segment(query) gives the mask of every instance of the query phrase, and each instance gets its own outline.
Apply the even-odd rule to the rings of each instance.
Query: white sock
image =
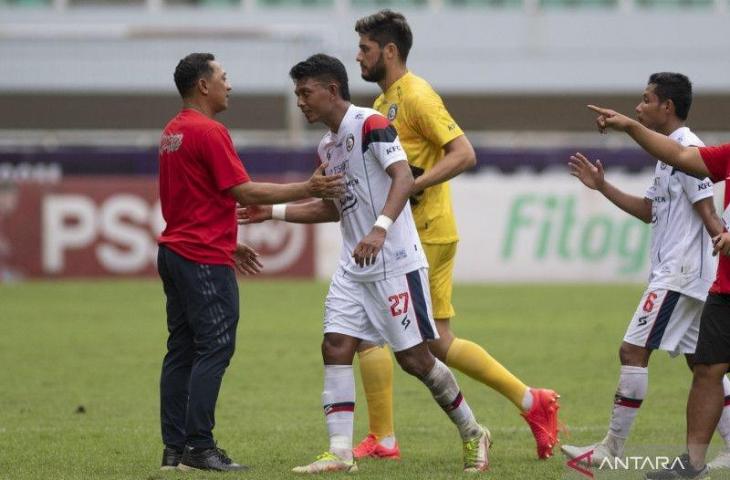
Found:
[[[389,435],[378,439],[378,443],[384,447],[389,449],[395,447],[396,440],[394,435]]]
[[[454,424],[456,425],[463,440],[469,440],[481,435],[481,428],[476,421],[472,412],[466,401],[461,394],[459,387],[454,376],[447,366],[436,358],[433,369],[422,380],[424,384],[428,387],[436,401],[447,414]]]
[[[723,379],[724,401],[724,405],[720,419],[718,423],[717,430],[725,443],[727,450],[730,450],[730,381],[725,375]]]
[[[330,441],[329,451],[346,460],[352,459],[352,445],[355,398],[355,384],[352,365],[325,365],[324,374],[324,389],[322,395],[322,400]]]
[[[524,412],[528,412],[531,410],[533,403],[534,399],[531,388],[527,388],[523,397],[521,404],[522,409]]]
[[[648,388],[648,367],[622,366],[610,423],[609,431],[603,442],[609,449],[613,455],[619,456],[623,455],[623,447]]]

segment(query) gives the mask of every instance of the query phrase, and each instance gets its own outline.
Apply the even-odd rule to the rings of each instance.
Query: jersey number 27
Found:
[[[388,297],[388,301],[390,302],[390,311],[393,317],[399,316],[405,313],[407,313],[409,305],[409,296],[408,292],[404,292]]]

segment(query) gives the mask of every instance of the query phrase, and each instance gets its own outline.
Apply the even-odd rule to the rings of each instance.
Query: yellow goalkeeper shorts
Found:
[[[422,244],[426,256],[429,264],[429,282],[432,301],[433,315],[434,319],[447,319],[451,318],[456,314],[451,302],[453,279],[453,272],[456,252],[457,242],[446,244],[430,244],[426,243]]]

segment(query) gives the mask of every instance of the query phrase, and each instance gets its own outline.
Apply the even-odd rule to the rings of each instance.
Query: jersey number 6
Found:
[[[650,292],[647,296],[646,300],[643,306],[643,310],[646,312],[650,312],[653,310],[654,306],[654,302],[656,299],[658,295],[654,292]]]

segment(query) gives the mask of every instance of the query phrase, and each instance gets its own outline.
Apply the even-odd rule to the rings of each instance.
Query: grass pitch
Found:
[[[252,466],[250,473],[226,474],[160,472],[158,380],[166,340],[163,295],[159,280],[19,283],[0,287],[0,479],[174,479],[222,478],[263,479],[294,478],[289,468],[308,462],[327,448],[326,431],[320,404],[322,373],[320,352],[322,310],[327,285],[319,282],[241,282],[242,311],[235,356],[224,379],[217,412],[216,438],[234,459]],[[555,388],[562,396],[561,419],[572,430],[563,443],[586,444],[600,440],[605,434],[618,374],[617,350],[627,323],[642,293],[642,286],[526,286],[460,285],[455,288],[454,301],[458,316],[452,322],[457,335],[479,343],[527,384]],[[461,447],[457,432],[418,381],[396,370],[395,387],[395,424],[404,459],[400,462],[362,461],[358,479],[460,479]],[[457,372],[463,392],[478,418],[492,430],[494,441],[489,478],[514,479],[582,478],[568,471],[560,451],[549,461],[537,461],[532,435],[512,404],[495,392]],[[683,360],[657,353],[651,363],[649,392],[634,428],[626,453],[657,445],[665,455],[681,453],[685,428],[684,411],[690,377]],[[364,396],[358,380],[356,442],[367,432]]]

